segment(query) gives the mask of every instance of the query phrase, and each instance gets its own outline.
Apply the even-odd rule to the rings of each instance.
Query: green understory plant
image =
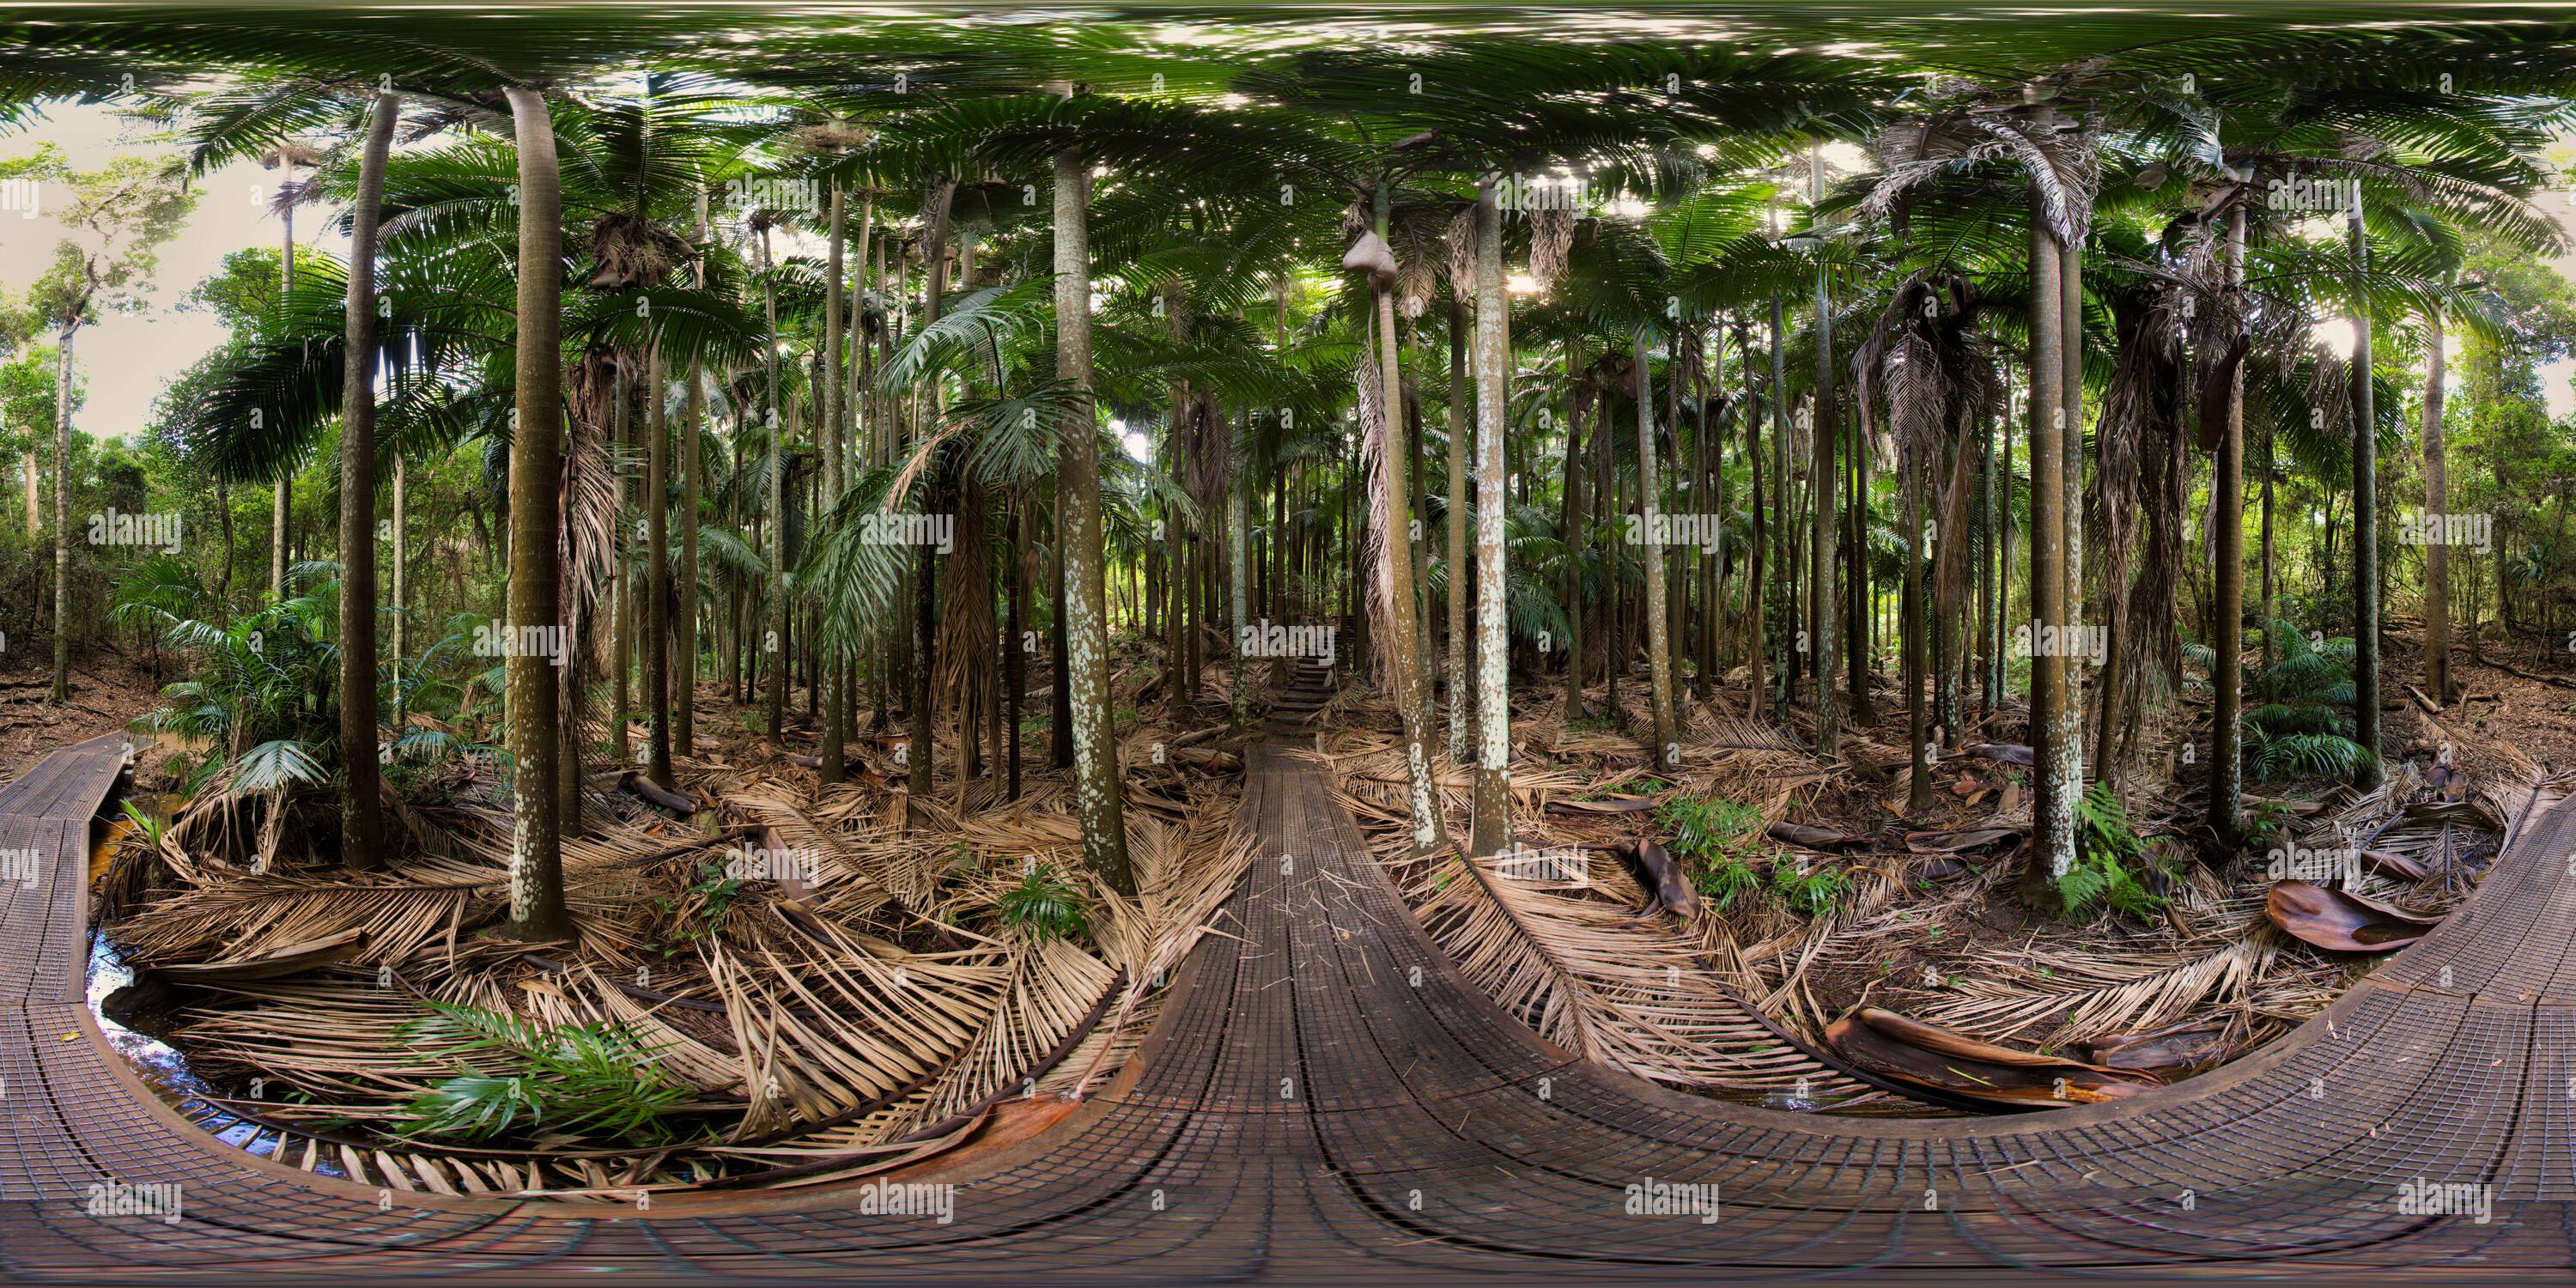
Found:
[[[2106,782],[2097,782],[2076,802],[2077,855],[2057,884],[2064,917],[2075,918],[2102,906],[2121,914],[2145,916],[2164,908],[2166,900],[2149,888],[2143,879],[2148,869],[2145,841],[2137,835],[2125,810]]]
[[[675,1134],[666,1117],[689,1095],[686,1086],[671,1081],[650,1057],[655,1054],[619,1025],[609,1022],[548,1028],[518,1016],[432,1000],[424,1004],[431,1013],[398,1028],[397,1037],[447,1056],[460,1072],[417,1094],[405,1108],[405,1119],[392,1133],[404,1140],[481,1142],[512,1134],[586,1137],[651,1144],[669,1143]]]

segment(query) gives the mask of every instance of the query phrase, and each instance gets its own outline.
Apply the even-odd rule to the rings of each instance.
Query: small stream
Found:
[[[164,1101],[194,1119],[201,1115],[189,1113],[192,1102],[221,1109],[220,1092],[193,1071],[184,1053],[166,1041],[122,1022],[105,1010],[108,997],[136,981],[119,943],[102,927],[91,928],[84,1001],[108,1044]],[[93,883],[105,873],[121,843],[139,827],[133,819],[118,813],[109,815],[107,825],[91,851],[88,876]],[[254,1125],[234,1118],[226,1126],[200,1125],[228,1145],[239,1149],[259,1131]],[[159,823],[165,823],[181,800],[168,795],[136,802]],[[254,1150],[260,1157],[272,1155],[277,1145],[274,1132]]]

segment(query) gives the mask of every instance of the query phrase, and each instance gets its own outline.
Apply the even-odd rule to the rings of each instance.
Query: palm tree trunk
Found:
[[[645,493],[648,583],[644,604],[644,695],[647,711],[647,774],[654,782],[666,788],[674,787],[671,759],[672,574],[669,545],[669,428],[665,409],[666,375],[662,351],[657,341],[650,351],[647,373],[646,429],[647,441]]]
[[[1675,724],[1667,600],[1658,491],[1660,476],[1654,429],[1650,358],[1642,326],[1633,334],[1632,349],[1637,378],[1637,427],[1639,512],[1641,519],[1640,557],[1644,565],[1645,619],[1649,665],[1652,738],[1650,760],[1668,775],[1677,771],[1680,762],[1678,734]]]
[[[684,758],[694,753],[694,702],[700,649],[698,544],[702,486],[701,433],[704,412],[703,363],[693,356],[690,364],[678,446],[682,494],[680,504],[681,527],[677,591],[669,606],[677,617],[673,632],[677,636],[671,676],[672,700],[672,750]],[[695,241],[702,246],[708,241],[707,195],[702,186],[696,194]],[[704,289],[705,263],[700,255],[694,271],[696,286]]]
[[[561,429],[561,198],[554,136],[545,102],[537,90],[512,86],[505,91],[512,108],[518,151],[520,202],[515,376],[517,421],[511,448],[510,626],[514,643],[535,631],[562,628],[556,543]],[[559,766],[556,680],[543,651],[517,646],[505,662],[510,735],[517,776],[510,871],[511,919],[504,932],[516,940],[566,939],[572,931],[562,880],[560,819],[553,789]]]
[[[2356,350],[2352,361],[2354,461],[2355,702],[2356,734],[2364,754],[2355,776],[2355,785],[2366,792],[2380,783],[2380,591],[2377,531],[2377,441],[2372,371],[2373,341],[2371,315],[2366,305],[2355,309]],[[2361,208],[2356,199],[2349,212],[2348,230],[2357,288],[2369,259]]]
[[[1384,283],[1373,286],[1380,384],[1379,495],[1375,510],[1384,517],[1385,566],[1391,608],[1383,645],[1389,653],[1381,673],[1392,674],[1407,761],[1412,852],[1417,856],[1433,852],[1446,844],[1432,770],[1433,739],[1424,671],[1415,655],[1420,641],[1408,521],[1411,493],[1407,475],[1412,464],[1401,421],[1403,410],[1392,288]],[[1380,188],[1377,220],[1379,237],[1385,236],[1387,192]]]
[[[1591,523],[1591,500],[1587,492],[1588,474],[1582,467],[1583,451],[1582,421],[1586,409],[1578,392],[1581,344],[1579,334],[1567,337],[1565,354],[1568,394],[1566,429],[1564,492],[1567,518],[1563,526],[1567,563],[1564,606],[1568,629],[1563,716],[1568,725],[1584,716],[1582,691],[1585,680],[1584,635],[1584,580],[1581,566],[1585,537]]]
[[[1810,616],[1807,626],[1813,662],[1812,690],[1818,754],[1832,757],[1837,751],[1838,739],[1834,658],[1839,600],[1834,587],[1837,510],[1836,494],[1840,471],[1835,457],[1838,437],[1829,296],[1825,271],[1820,265],[1817,273],[1815,327],[1815,377],[1812,428],[1814,464],[1812,475],[1812,527],[1808,591]],[[1814,180],[1821,196],[1821,169]]]
[[[1752,401],[1753,355],[1750,345],[1750,325],[1739,314],[1737,339],[1742,361],[1741,382],[1748,396],[1742,415],[1745,457],[1751,472],[1748,506],[1752,518],[1753,540],[1744,596],[1749,617],[1749,644],[1746,655],[1750,672],[1745,715],[1748,720],[1756,718],[1764,702],[1768,640],[1766,619],[1769,582],[1769,525],[1757,404]],[[1776,402],[1780,390],[1775,386],[1764,391],[1763,402]]]
[[[1793,621],[1785,625],[1796,627],[1795,612],[1800,602],[1795,586],[1798,567],[1796,529],[1789,518],[1788,450],[1791,430],[1784,353],[1785,317],[1783,301],[1776,293],[1770,300],[1769,350],[1770,378],[1769,396],[1772,426],[1772,515],[1783,548],[1779,564],[1789,579],[1783,606],[1792,611]],[[1775,671],[1774,719],[1784,725],[1788,720],[1791,688],[1799,667],[1798,650],[1794,648],[1794,630],[1784,630]]]
[[[633,655],[633,587],[626,560],[627,535],[612,520],[608,545],[610,575],[608,605],[611,632],[610,663],[613,672],[610,723],[612,763],[621,768],[634,760],[628,720],[634,696],[629,678]],[[624,466],[637,442],[635,385],[629,379],[628,354],[620,353],[614,358],[612,426],[612,476],[618,497],[617,511],[622,514],[629,499]]]
[[[340,556],[343,564],[340,603],[340,741],[349,787],[342,809],[342,862],[353,868],[381,867],[376,646],[374,381],[378,322],[374,275],[386,165],[401,102],[393,93],[378,93],[375,98],[351,214],[351,244],[345,314],[346,337],[341,444]]]
[[[1504,436],[1509,408],[1507,310],[1499,212],[1492,184],[1481,188],[1473,223],[1477,234],[1476,258],[1475,383],[1477,637],[1475,642],[1478,758],[1472,786],[1471,852],[1476,855],[1500,854],[1512,844],[1508,797],[1509,733],[1509,655],[1507,598]],[[1462,417],[1453,417],[1451,549],[1458,548],[1461,527],[1456,508],[1464,490],[1454,435],[1464,428]],[[1465,570],[1452,562],[1450,599],[1454,612],[1463,599],[1458,586]],[[1452,692],[1453,711],[1465,703],[1464,692]],[[1453,677],[1464,670],[1462,659],[1452,667]],[[1453,650],[1461,632],[1453,622]]]
[[[2234,846],[2241,838],[2242,755],[2240,726],[2243,583],[2242,491],[2243,397],[2241,364],[2233,376],[2212,484],[2216,496],[2215,539],[2213,748],[2208,808],[2210,828],[2223,845]],[[2230,291],[2242,289],[2247,218],[2240,201],[2229,217],[2227,268]]]
[[[2446,439],[2442,421],[2445,397],[2445,339],[2440,312],[2427,313],[2427,372],[2422,414],[2423,452],[2427,517],[2441,523],[2447,513]],[[2436,540],[2425,542],[2425,673],[2427,690],[2438,704],[2451,703],[2449,574],[2446,542]]]
[[[293,468],[291,463],[283,467],[273,490],[271,583],[272,602],[284,600],[289,557],[289,531],[291,516]],[[283,238],[281,249],[281,298],[293,288],[295,276],[295,248],[293,202],[288,202],[282,214]],[[295,166],[291,160],[284,165],[284,181],[292,185]]]
[[[780,404],[780,377],[777,353],[779,332],[774,282],[764,280],[762,291],[766,325],[765,426],[769,458],[766,518],[768,626],[754,658],[766,659],[770,685],[766,703],[765,740],[774,748],[782,744],[786,694],[790,683],[784,549],[786,532],[784,479],[786,473],[788,428]],[[758,267],[766,280],[772,266],[769,228],[763,227],[758,235]]]
[[[1932,804],[1928,709],[1923,688],[1924,619],[1922,562],[1924,534],[1922,484],[1923,463],[1917,459],[1919,447],[1911,442],[1899,446],[1907,539],[1907,557],[1901,584],[1901,638],[1903,685],[1908,712],[1910,769],[1907,805],[1908,818],[1920,817]]]
[[[1229,601],[1232,674],[1230,700],[1232,724],[1238,729],[1247,725],[1251,667],[1243,646],[1248,625],[1249,567],[1249,507],[1247,501],[1248,480],[1227,480],[1227,523],[1226,542],[1229,565]]]
[[[1448,747],[1452,764],[1467,764],[1471,753],[1471,705],[1469,676],[1475,636],[1468,614],[1467,509],[1469,458],[1475,435],[1467,362],[1467,310],[1460,284],[1453,281],[1449,310],[1450,396],[1447,509],[1444,554],[1447,576],[1445,665],[1449,704]],[[1474,396],[1482,397],[1481,371]],[[1484,306],[1479,286],[1478,307]],[[1477,853],[1491,853],[1478,845]]]
[[[2031,882],[2051,889],[2073,865],[2075,800],[2068,781],[2079,730],[2073,727],[2067,643],[2071,627],[2064,510],[2069,504],[2064,463],[2069,428],[2064,400],[2065,330],[2062,325],[2061,250],[2034,193],[2031,212],[2031,355],[2030,426],[2032,490],[2031,639],[2032,688],[2030,724],[2035,753],[2034,818],[2037,826]]]
[[[1137,890],[1124,832],[1118,754],[1110,704],[1109,645],[1104,586],[1104,537],[1101,511],[1096,414],[1091,403],[1090,257],[1087,221],[1090,179],[1078,146],[1062,148],[1053,157],[1055,306],[1058,320],[1057,374],[1077,396],[1079,409],[1058,446],[1058,544],[1063,550],[1064,633],[1075,764],[1074,794],[1087,866],[1120,894],[1132,895]],[[1059,82],[1055,91],[1069,99],[1072,86]]]
[[[844,447],[843,348],[846,307],[845,290],[846,195],[836,181],[830,191],[825,307],[823,416],[825,421],[821,472],[822,512],[828,514],[838,503],[843,489],[842,464]],[[846,749],[845,705],[841,687],[841,668],[837,656],[818,656],[822,726],[818,778],[823,786],[841,782]]]
[[[68,704],[71,619],[68,602],[71,558],[70,543],[70,452],[73,397],[72,371],[74,343],[80,323],[77,309],[58,320],[56,376],[55,501],[53,668],[50,701],[56,705]]]

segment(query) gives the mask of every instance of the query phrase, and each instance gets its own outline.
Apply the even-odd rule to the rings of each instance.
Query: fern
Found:
[[[1763,889],[1762,879],[1754,869],[1740,860],[1726,858],[1695,866],[1692,876],[1694,888],[1720,911],[1726,911],[1736,899],[1757,894]]]
[[[2136,833],[2124,807],[2106,783],[2097,782],[2076,802],[2076,858],[2057,883],[2062,915],[2073,919],[2101,906],[2124,915],[2145,916],[2164,908],[2166,900],[2144,884],[2146,843]]]
[[[432,1000],[425,1004],[431,1013],[396,1030],[404,1041],[436,1048],[455,1062],[458,1074],[418,1093],[408,1106],[408,1119],[391,1133],[404,1140],[483,1141],[514,1133],[569,1134],[658,1145],[674,1137],[664,1118],[687,1096],[687,1088],[670,1080],[653,1059],[654,1053],[613,1022],[546,1028],[518,1016]]]
[[[1061,939],[1084,935],[1088,926],[1087,910],[1077,890],[1049,865],[1033,864],[1024,874],[1021,884],[1004,891],[995,902],[1001,922],[1041,938]]]

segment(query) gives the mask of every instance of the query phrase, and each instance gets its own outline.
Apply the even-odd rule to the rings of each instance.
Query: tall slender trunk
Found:
[[[2437,311],[2427,313],[2427,372],[2422,414],[2423,449],[2427,520],[2447,525],[2447,482],[2446,439],[2443,423],[2446,352],[2442,315]],[[2450,615],[2447,543],[2439,539],[2425,542],[2425,686],[2437,703],[2446,705],[2453,700],[2450,666]]]
[[[647,776],[665,788],[675,787],[672,768],[671,695],[673,590],[669,542],[669,428],[666,410],[666,374],[662,349],[657,340],[649,352],[646,386],[646,467],[645,496],[648,584],[644,602],[644,695],[647,711]]]
[[[611,643],[612,693],[610,729],[613,763],[621,768],[633,761],[629,716],[635,695],[629,677],[634,652],[633,607],[635,591],[627,564],[627,535],[612,521],[608,543],[610,586],[608,606],[612,633]],[[622,513],[631,499],[625,467],[638,443],[636,384],[629,376],[629,354],[620,353],[614,358],[611,473],[618,499],[617,511]]]
[[[1585,715],[1582,691],[1585,680],[1584,633],[1584,580],[1581,566],[1586,536],[1591,523],[1591,501],[1587,492],[1588,474],[1582,467],[1583,451],[1582,422],[1586,409],[1579,392],[1581,340],[1578,334],[1566,339],[1565,357],[1568,393],[1564,485],[1567,519],[1563,526],[1568,572],[1565,582],[1565,613],[1568,624],[1563,719],[1570,724]]]
[[[700,647],[700,615],[698,545],[702,486],[701,433],[705,413],[703,361],[691,354],[678,446],[681,483],[681,526],[677,592],[670,607],[676,615],[674,661],[672,668],[672,751],[684,758],[694,754],[694,704]],[[708,242],[707,195],[702,186],[695,196],[695,240],[701,248]],[[693,270],[697,287],[704,289],[705,269],[702,255]]]
[[[758,235],[758,266],[765,279],[762,290],[766,327],[765,425],[769,460],[766,514],[768,626],[755,656],[766,660],[770,686],[766,705],[765,738],[772,747],[781,745],[787,690],[790,684],[784,547],[787,529],[784,480],[787,469],[788,414],[781,411],[777,308],[774,282],[766,280],[772,265],[769,229],[763,228]]]
[[[1642,326],[1632,336],[1632,350],[1637,379],[1637,468],[1641,541],[1637,542],[1644,567],[1645,619],[1649,665],[1652,736],[1650,760],[1669,775],[1677,770],[1680,762],[1678,736],[1673,705],[1672,662],[1663,551],[1659,497],[1660,475],[1653,413],[1650,356]]]
[[[70,543],[70,450],[73,400],[72,377],[75,338],[81,325],[77,309],[57,320],[55,478],[55,532],[53,606],[53,668],[50,701],[56,705],[68,704],[71,619],[68,602],[71,558]]]
[[[2030,728],[2035,750],[2034,815],[2036,826],[2033,878],[2051,888],[2073,866],[2075,801],[2067,786],[2078,730],[2072,727],[2067,640],[2071,626],[2064,512],[2069,503],[2063,459],[2069,432],[2064,396],[2065,333],[2061,320],[2061,251],[2034,193],[2030,220],[2031,299],[2031,513],[2032,539],[2030,645],[2032,681]]]
[[[1007,523],[1007,543],[1010,561],[1007,585],[1007,615],[1004,638],[1007,697],[1007,798],[1017,800],[1021,790],[1022,754],[1022,715],[1025,699],[1028,648],[1024,636],[1025,607],[1028,593],[1027,568],[1030,556],[1025,503],[1012,505]]]
[[[828,514],[838,504],[843,489],[842,464],[844,447],[843,348],[845,317],[845,288],[846,194],[836,181],[830,192],[825,308],[823,417],[825,422],[821,472],[822,512]],[[827,650],[818,659],[822,726],[818,778],[826,786],[842,781],[847,735],[839,658]]]
[[[1386,525],[1379,535],[1385,546],[1391,610],[1384,641],[1390,665],[1380,669],[1392,675],[1407,760],[1412,851],[1417,855],[1431,853],[1446,844],[1430,756],[1433,745],[1424,672],[1415,655],[1420,641],[1413,564],[1409,548],[1410,458],[1401,421],[1403,404],[1395,330],[1394,298],[1390,284],[1378,284],[1373,287],[1381,396],[1379,511]],[[1385,236],[1388,193],[1379,189],[1377,219],[1379,237]]]
[[[1921,816],[1932,804],[1929,732],[1930,723],[1924,691],[1924,614],[1922,574],[1924,535],[1922,469],[1918,446],[1910,442],[1900,445],[1899,456],[1907,538],[1907,555],[1900,591],[1902,673],[1909,728],[1909,769],[1907,811],[1909,818]]]
[[[340,740],[349,789],[342,803],[342,863],[355,868],[381,867],[376,651],[374,386],[378,321],[374,274],[387,161],[401,100],[389,92],[375,95],[351,216],[350,268],[347,277],[340,495]]]
[[[280,473],[272,492],[271,594],[273,602],[284,600],[288,567],[294,469],[291,461],[280,466]],[[288,202],[282,214],[283,238],[281,249],[281,298],[293,289],[295,278],[295,247],[293,203]],[[291,160],[284,165],[284,182],[292,186],[295,166]]]
[[[1247,499],[1248,479],[1227,479],[1227,499],[1226,545],[1228,558],[1231,668],[1230,703],[1232,724],[1239,729],[1247,725],[1251,667],[1243,646],[1248,625],[1249,561],[1249,508]]]
[[[1509,648],[1506,606],[1504,435],[1509,408],[1507,310],[1500,223],[1493,184],[1482,185],[1474,219],[1477,238],[1476,254],[1475,385],[1477,638],[1475,643],[1478,759],[1472,786],[1471,852],[1479,856],[1500,853],[1512,844],[1509,811]],[[1453,441],[1451,545],[1455,550],[1461,528],[1455,516],[1462,483]],[[1451,605],[1462,602],[1456,585],[1465,571],[1452,563]],[[1452,693],[1453,709],[1464,704],[1466,694]],[[1453,416],[1453,434],[1464,426]],[[1460,634],[1453,624],[1453,649]]]
[[[1979,500],[1980,557],[1978,563],[1979,591],[1977,645],[1973,651],[1981,660],[1980,671],[1983,681],[1978,713],[1981,719],[1992,711],[1999,695],[2001,655],[1994,636],[2002,608],[1997,598],[1999,540],[2001,536],[2000,503],[1997,481],[1994,427],[1981,422],[1978,427],[1981,478]],[[1968,741],[1964,732],[1954,733],[1953,745],[1963,745]],[[2009,401],[2009,374],[2003,382]],[[2009,415],[2001,418],[2008,431]]]
[[[1750,675],[1745,714],[1748,720],[1756,718],[1764,703],[1768,646],[1767,611],[1770,565],[1769,525],[1773,515],[1767,513],[1758,405],[1752,400],[1753,364],[1749,325],[1739,314],[1737,340],[1743,363],[1740,382],[1748,395],[1742,415],[1745,457],[1751,472],[1748,508],[1752,516],[1753,542],[1744,595],[1749,616],[1749,645],[1746,654]],[[1762,402],[1775,403],[1780,392],[1776,385],[1763,391]]]
[[[36,451],[30,449],[23,452],[21,462],[25,509],[26,536],[31,547],[39,540],[41,535],[40,472]],[[227,553],[231,544],[228,540]],[[225,514],[229,517],[228,506]]]
[[[2364,754],[2355,776],[2356,787],[2368,791],[2380,783],[2380,577],[2377,534],[2377,441],[2372,367],[2373,339],[2370,311],[2366,305],[2355,308],[2356,349],[2352,364],[2353,393],[2354,477],[2355,695],[2356,735]],[[2368,252],[2361,207],[2356,199],[2349,209],[2348,233],[2357,288],[2368,267]]]
[[[2079,236],[2075,242],[2058,246],[2058,313],[2061,393],[2059,404],[2063,426],[2060,465],[2063,472],[2061,521],[2064,527],[2064,624],[2072,628],[2086,613],[2086,587],[2083,575],[2082,516],[2082,471],[2084,458],[2082,280],[2083,239]],[[2080,798],[2085,788],[2081,719],[2088,668],[2069,657],[2065,664],[2057,718],[2067,734],[2058,773],[2063,796],[2070,802]],[[2117,624],[2104,614],[2104,639],[2108,641]]]
[[[2243,411],[2242,364],[2233,373],[2212,485],[2215,495],[2214,669],[2213,748],[2208,806],[2210,828],[2222,844],[2232,847],[2241,840],[2242,765],[2240,720],[2243,588],[2242,477]],[[2246,217],[2241,201],[2230,214],[2227,249],[2228,284],[2231,292],[2243,289]]]
[[[1781,631],[1781,645],[1775,669],[1774,719],[1784,725],[1788,720],[1791,688],[1799,668],[1799,651],[1792,646],[1799,627],[1794,617],[1800,601],[1796,592],[1798,560],[1796,529],[1789,516],[1788,453],[1791,427],[1784,352],[1785,316],[1783,300],[1776,294],[1770,299],[1769,351],[1772,436],[1772,511],[1783,549],[1779,564],[1788,577],[1783,603],[1793,616],[1788,628]]]
[[[1452,764],[1467,764],[1471,755],[1472,699],[1469,676],[1476,632],[1468,617],[1467,501],[1470,453],[1475,441],[1476,403],[1471,402],[1467,357],[1468,311],[1463,297],[1466,284],[1453,281],[1448,317],[1450,358],[1448,486],[1444,557],[1447,573],[1445,666],[1449,702],[1448,747]],[[1482,398],[1481,371],[1472,397]],[[1477,307],[1484,306],[1479,285]],[[1479,845],[1478,853],[1491,853]]]
[[[1131,894],[1137,889],[1124,834],[1118,755],[1111,709],[1096,415],[1090,397],[1092,378],[1088,228],[1089,180],[1078,145],[1060,149],[1053,158],[1055,307],[1058,320],[1057,373],[1075,395],[1078,408],[1060,443],[1058,457],[1059,544],[1063,547],[1064,631],[1075,763],[1074,792],[1086,864],[1118,893]],[[1056,92],[1070,98],[1071,85],[1059,84]]]
[[[1835,755],[1838,743],[1834,656],[1839,598],[1835,592],[1838,464],[1836,458],[1838,432],[1832,352],[1831,315],[1826,271],[1820,264],[1816,278],[1814,411],[1813,416],[1812,528],[1808,594],[1810,616],[1807,625],[1813,667],[1812,688],[1817,747],[1820,755]],[[1820,199],[1822,184],[1820,162],[1811,158],[1816,194]]]
[[[512,109],[517,143],[520,198],[515,368],[516,422],[511,449],[510,625],[514,642],[562,626],[556,543],[561,431],[561,198],[554,136],[543,96],[535,89],[512,86],[505,91]],[[559,764],[556,681],[549,657],[536,649],[514,648],[506,663],[508,713],[516,776],[510,870],[511,919],[505,933],[521,940],[556,940],[572,934],[562,880],[560,820],[554,786]]]

